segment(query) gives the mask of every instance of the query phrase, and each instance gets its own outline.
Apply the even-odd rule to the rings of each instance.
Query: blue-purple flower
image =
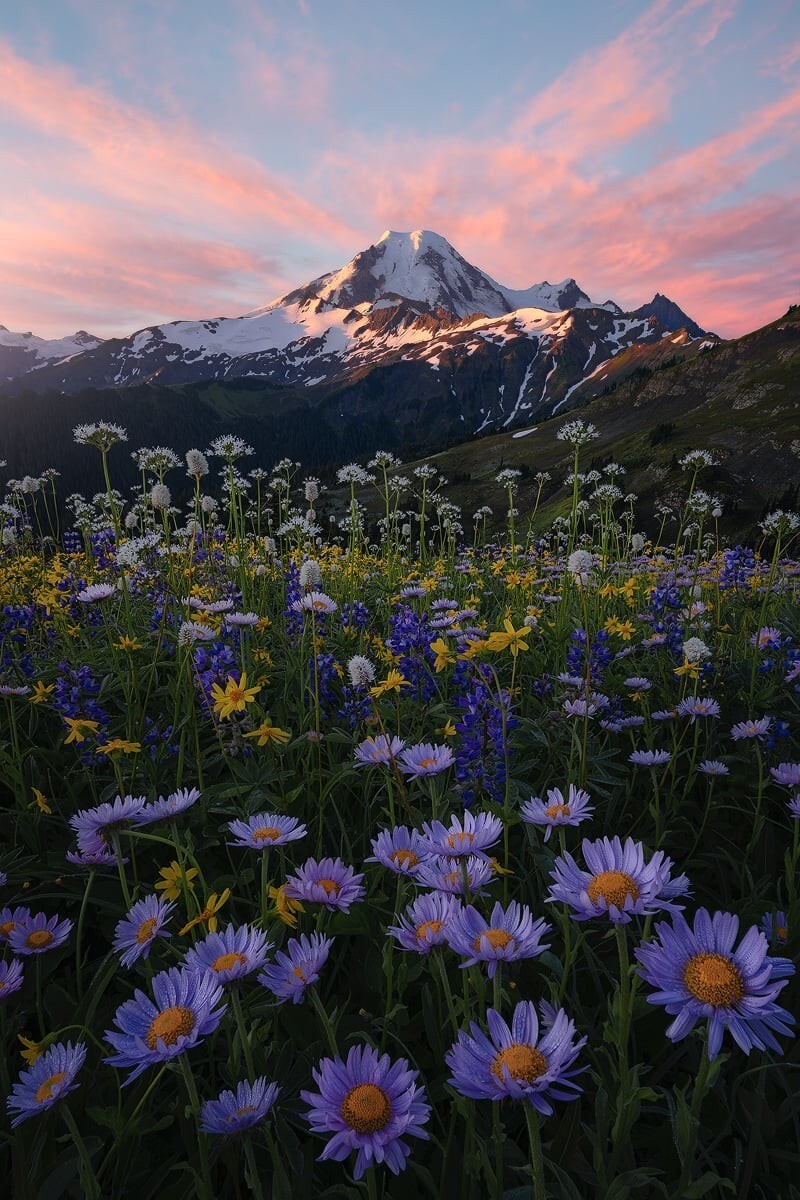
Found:
[[[315,932],[310,937],[302,933],[299,939],[290,938],[285,952],[277,951],[274,963],[267,965],[258,977],[259,981],[281,1001],[291,999],[295,1005],[303,1001],[306,989],[318,982],[321,970],[327,961],[334,940]]]
[[[237,840],[230,845],[250,848],[262,851],[268,850],[277,845],[283,845],[289,842],[303,838],[307,831],[306,826],[293,817],[266,812],[252,815],[246,820],[234,820],[228,823],[228,828]]]
[[[429,848],[419,831],[403,826],[398,826],[390,830],[382,830],[375,839],[371,840],[373,855],[367,858],[365,862],[377,862],[396,874],[416,876],[419,866],[430,854]]]
[[[80,1042],[73,1046],[70,1042],[53,1044],[28,1070],[22,1071],[7,1100],[8,1113],[13,1116],[11,1124],[14,1128],[27,1119],[51,1107],[77,1087],[76,1078],[84,1063],[86,1055],[86,1046]]]
[[[403,774],[417,778],[434,776],[444,771],[454,763],[454,756],[452,751],[447,745],[437,745],[429,743],[422,743],[406,748],[398,754],[399,769]]]
[[[169,1060],[189,1049],[217,1028],[227,1007],[222,1003],[223,989],[212,972],[172,968],[156,975],[152,982],[153,999],[137,988],[133,999],[124,1002],[117,1010],[114,1021],[119,1031],[107,1030],[104,1036],[117,1053],[104,1060],[115,1067],[133,1069],[125,1082],[126,1086],[152,1065]]]
[[[791,960],[769,957],[767,939],[755,925],[749,928],[735,949],[740,922],[736,915],[699,909],[691,927],[681,913],[673,916],[672,925],[662,921],[655,925],[656,939],[637,948],[640,975],[656,990],[647,998],[650,1003],[662,1005],[675,1019],[665,1032],[672,1042],[685,1038],[699,1020],[708,1020],[708,1056],[712,1059],[718,1055],[726,1029],[745,1054],[754,1048],[781,1051],[774,1033],[790,1036],[794,1017],[774,1002],[795,968]]]
[[[652,767],[664,765],[671,761],[672,755],[670,751],[654,749],[641,749],[632,752],[629,756],[628,761],[634,765],[646,767]]]
[[[73,926],[73,922],[69,919],[60,920],[57,916],[49,917],[44,913],[39,913],[15,919],[13,927],[7,937],[12,950],[23,955],[41,954],[56,948],[65,942]]]
[[[363,874],[356,874],[351,866],[345,864],[341,859],[326,857],[319,861],[311,857],[297,870],[296,874],[288,876],[285,885],[285,895],[291,899],[323,904],[331,911],[338,909],[347,912],[352,904],[364,899],[365,890],[362,884]]]
[[[458,862],[443,855],[438,855],[421,863],[417,875],[416,882],[421,886],[452,895],[461,895],[468,891],[472,895],[484,895],[483,886],[496,876],[491,862],[486,856],[463,858]],[[462,868],[462,863],[466,863],[466,873]]]
[[[770,767],[770,773],[775,781],[782,786],[793,788],[800,787],[800,763],[782,762],[776,767]]]
[[[0,962],[0,1002],[18,990],[22,986],[23,978],[23,963],[17,959]]]
[[[787,914],[783,911],[766,913],[759,924],[761,931],[769,941],[778,944],[785,944],[789,938],[789,923]]]
[[[677,715],[689,717],[691,725],[695,723],[698,718],[720,718],[720,707],[718,702],[710,697],[701,697],[689,696],[680,701],[677,707]]]
[[[7,942],[17,923],[28,920],[31,916],[30,909],[25,906],[19,906],[13,909],[7,906],[0,909],[0,942]]]
[[[451,948],[465,960],[461,965],[465,968],[480,962],[486,963],[489,978],[493,978],[500,963],[536,957],[545,951],[549,946],[540,939],[552,928],[544,919],[534,920],[529,908],[512,901],[505,910],[499,902],[494,905],[488,921],[471,905],[455,910],[449,924],[448,939]]]
[[[360,743],[355,749],[355,766],[386,765],[391,763],[405,747],[405,741],[397,736],[388,737],[388,735],[382,734],[375,737],[369,737]]]
[[[533,797],[522,805],[520,814],[525,822],[545,827],[544,841],[548,841],[554,827],[568,825],[577,826],[592,816],[595,807],[590,803],[590,795],[585,791],[570,783],[566,799],[559,788],[548,789],[546,802],[538,797]]]
[[[459,911],[460,905],[453,895],[445,892],[435,892],[417,897],[398,918],[398,925],[388,927],[387,933],[393,936],[404,949],[426,956],[435,946],[447,944],[450,925],[454,915]],[[453,865],[448,862],[448,870]]]
[[[320,1160],[343,1161],[353,1151],[358,1151],[353,1174],[360,1179],[370,1166],[383,1163],[396,1175],[404,1169],[411,1150],[403,1139],[412,1136],[427,1140],[428,1135],[423,1127],[431,1115],[424,1089],[417,1084],[418,1074],[405,1059],[392,1060],[368,1046],[352,1046],[345,1063],[341,1058],[322,1060],[312,1073],[318,1092],[302,1091],[300,1096],[310,1106],[307,1119],[314,1133],[332,1133],[331,1137],[320,1156]]]
[[[76,834],[79,851],[92,853],[108,845],[108,835],[117,829],[133,825],[145,807],[145,797],[117,796],[114,801],[101,804],[92,809],[82,810],[70,818],[70,823]]]
[[[202,795],[197,787],[189,789],[179,789],[165,797],[161,796],[154,802],[145,804],[141,810],[134,818],[132,823],[137,826],[150,824],[162,820],[174,818],[183,813],[193,806]]]
[[[171,937],[169,933],[164,932],[164,928],[170,919],[175,906],[174,902],[168,902],[155,895],[149,895],[134,903],[123,919],[116,926],[113,944],[113,949],[120,954],[120,960],[123,966],[130,967],[139,959],[147,957],[154,942],[158,936]]]
[[[462,821],[456,814],[451,817],[450,825],[446,827],[442,822],[437,820],[423,824],[423,833],[430,853],[450,857],[473,857],[481,859],[489,858],[484,852],[499,840],[503,829],[502,820],[498,817],[488,813],[473,814],[471,810],[464,810]]]
[[[223,985],[245,977],[262,967],[272,946],[262,931],[244,924],[238,927],[229,925],[221,932],[213,932],[189,950],[185,957],[185,966],[191,971],[207,971]]]
[[[772,720],[771,716],[765,716],[758,719],[749,719],[734,725],[731,729],[731,737],[735,740],[742,740],[756,738],[761,739],[765,737],[769,730]]]
[[[239,1134],[261,1123],[270,1112],[281,1089],[276,1083],[268,1083],[266,1077],[259,1077],[252,1083],[242,1080],[235,1089],[221,1092],[218,1099],[203,1102],[200,1118],[200,1128],[206,1133],[227,1136]]]
[[[460,1094],[473,1099],[501,1100],[507,1098],[526,1102],[545,1116],[553,1113],[553,1100],[575,1100],[582,1089],[573,1079],[585,1068],[575,1066],[575,1062],[586,1041],[585,1037],[577,1038],[574,1024],[564,1011],[542,1006],[544,1028],[540,1035],[540,1025],[535,1006],[530,1000],[516,1004],[510,1027],[495,1009],[487,1010],[488,1036],[472,1021],[469,1035],[463,1029],[445,1057],[451,1072],[450,1083]]]
[[[718,760],[705,760],[698,764],[697,771],[711,777],[722,777],[730,774],[729,768],[722,762]]]
[[[645,862],[643,845],[628,837],[623,844],[617,838],[582,842],[582,851],[588,870],[582,870],[568,852],[556,859],[551,876],[553,881],[547,901],[567,903],[571,907],[573,920],[581,921],[604,915],[616,923],[628,923],[633,915],[650,914],[663,909],[674,912],[683,907],[674,903],[675,898],[688,893],[689,881],[684,874],[672,880],[670,872],[673,864],[661,851],[656,851],[649,862]]]

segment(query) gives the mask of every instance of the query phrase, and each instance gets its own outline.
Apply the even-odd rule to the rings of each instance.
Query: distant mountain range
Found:
[[[52,342],[0,328],[0,387],[4,391],[76,393],[89,389],[129,388],[138,385],[172,386],[243,380],[264,385],[266,406],[277,389],[283,391],[282,408],[289,402],[288,389],[302,408],[320,409],[327,421],[349,423],[405,406],[417,417],[433,413],[436,436],[448,438],[507,428],[556,412],[615,382],[618,361],[623,374],[638,367],[692,357],[719,342],[666,297],[657,293],[650,303],[626,313],[612,299],[594,303],[573,278],[520,290],[508,289],[465,260],[443,237],[424,229],[409,233],[388,232],[349,263],[241,317],[176,322],[144,328],[128,337],[102,340],[82,331],[67,339]]]

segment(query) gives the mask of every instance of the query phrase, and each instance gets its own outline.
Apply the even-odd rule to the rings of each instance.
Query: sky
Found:
[[[55,338],[82,328],[101,336],[120,336],[163,321],[240,315],[346,262],[389,230],[433,229],[468,260],[511,289],[573,276],[592,298],[634,308],[661,291],[706,328],[730,338],[763,325],[800,300],[800,5],[794,0],[452,0],[85,0],[52,0],[0,8],[0,324]]]

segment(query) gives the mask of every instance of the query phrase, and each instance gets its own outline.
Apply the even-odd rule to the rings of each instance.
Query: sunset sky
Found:
[[[585,0],[401,0],[136,0],[55,0],[3,8],[0,30],[0,324],[54,338],[82,328],[106,337],[167,320],[241,314],[345,262],[386,230],[432,229],[447,238],[468,260],[511,288],[572,275],[593,298],[635,307],[664,291],[705,327],[732,337],[772,320],[800,297],[800,13],[796,0]]]

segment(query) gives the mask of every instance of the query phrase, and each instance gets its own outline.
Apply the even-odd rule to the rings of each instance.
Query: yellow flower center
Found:
[[[293,969],[293,974],[302,982],[306,982],[306,977],[300,967],[295,966]]]
[[[557,803],[548,807],[545,811],[545,815],[549,818],[554,820],[562,816],[567,818],[571,815],[569,806],[567,805]]]
[[[429,937],[433,937],[439,933],[443,925],[443,921],[439,920],[429,920],[419,925],[416,930],[416,935],[417,939],[423,942],[427,941]]]
[[[233,687],[228,690],[227,697],[230,703],[239,704],[246,700],[246,691],[240,687]]]
[[[246,964],[246,956],[236,952],[232,952],[221,955],[217,958],[212,965],[212,969],[216,972],[230,970],[238,964],[242,965]]]
[[[150,918],[141,923],[136,933],[136,941],[140,944],[144,944],[151,940],[153,936],[153,930],[157,923],[156,918]]]
[[[268,841],[275,841],[280,835],[280,830],[276,827],[259,827],[253,831],[252,836],[254,840],[259,842]]]
[[[315,610],[320,611],[326,611],[327,605],[325,601],[321,600],[312,600],[312,606]]]
[[[0,938],[6,939],[9,937],[15,926],[15,922],[13,920],[0,924]]]
[[[171,1006],[157,1015],[151,1023],[144,1039],[145,1043],[150,1050],[156,1050],[158,1041],[163,1041],[165,1045],[170,1046],[174,1045],[179,1037],[188,1035],[195,1028],[195,1017],[191,1010],[184,1006]]]
[[[482,939],[486,938],[493,949],[504,948],[510,944],[513,940],[510,934],[505,930],[501,928],[489,928],[473,940],[473,946],[476,952],[480,952]]]
[[[685,966],[683,974],[684,983],[693,997],[708,1005],[728,1007],[741,1000],[744,994],[744,986],[739,970],[730,958],[714,953],[700,953],[692,957]]]
[[[230,1124],[235,1118],[240,1118],[245,1115],[256,1111],[253,1106],[244,1106],[236,1110],[235,1116],[232,1116],[227,1119]]]
[[[338,894],[339,890],[339,885],[336,881],[326,878],[317,880],[318,884],[322,887],[327,895]]]
[[[340,1108],[340,1115],[353,1129],[362,1134],[372,1133],[385,1128],[391,1117],[391,1106],[389,1098],[384,1090],[371,1082],[355,1086],[349,1091]]]
[[[407,849],[399,849],[392,852],[389,856],[390,860],[401,866],[412,867],[416,866],[419,862],[419,858],[414,852]]]
[[[502,1082],[504,1078],[503,1070],[504,1066],[511,1077],[518,1082],[532,1083],[547,1070],[547,1060],[541,1052],[527,1044],[514,1043],[497,1054],[491,1066],[491,1072]]]
[[[474,840],[474,834],[467,832],[451,833],[447,839],[448,845],[453,849],[460,849],[465,846],[470,846]]]
[[[788,939],[788,926],[782,925],[784,926],[778,925],[780,926],[776,926],[775,933],[777,938],[784,941]]]
[[[421,768],[426,769],[436,764],[436,759],[429,757],[421,759],[419,764]]]
[[[596,904],[599,898],[605,899],[607,903],[621,909],[629,895],[634,902],[640,895],[637,885],[629,875],[620,871],[613,870],[602,872],[592,878],[587,888],[587,892],[592,903]]]
[[[40,949],[50,944],[54,939],[53,935],[49,930],[43,929],[32,931],[26,938],[26,945],[32,949]]]
[[[58,1072],[47,1079],[38,1087],[36,1094],[36,1099],[37,1103],[41,1104],[52,1098],[54,1088],[66,1078],[66,1072]]]

